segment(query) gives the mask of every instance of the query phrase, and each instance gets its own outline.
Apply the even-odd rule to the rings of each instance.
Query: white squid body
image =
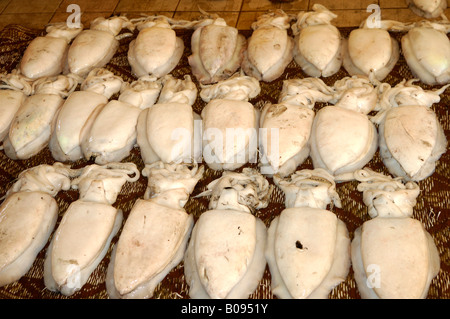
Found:
[[[351,246],[352,265],[357,286],[362,298],[367,299],[413,299],[426,298],[431,280],[438,274],[440,267],[440,257],[433,239],[420,221],[411,218],[416,200],[420,190],[417,184],[410,182],[404,184],[398,179],[393,179],[367,169],[356,173],[356,179],[361,182],[358,186],[358,190],[362,192],[365,204],[372,210],[371,219],[365,222],[356,230]]]
[[[445,84],[450,82],[450,41],[446,33],[449,28],[442,30],[425,25],[421,26],[420,25],[409,30],[407,34],[403,36],[401,41],[403,54],[408,65],[414,75],[424,83],[430,85]]]
[[[26,95],[22,92],[14,90],[1,90],[0,93],[0,141],[2,141],[8,134],[11,123],[17,111],[22,104],[26,97]]]
[[[197,88],[188,75],[183,79],[175,79],[170,75],[166,75],[163,79],[164,84],[157,103],[141,112],[138,119],[137,130],[137,143],[140,148],[142,158],[145,164],[150,164],[159,161],[166,163],[177,163],[182,162],[189,163],[201,161],[201,124],[200,116],[193,111],[192,106],[196,99],[197,95]]]
[[[58,76],[38,79],[33,84],[33,94],[27,97],[16,113],[10,126],[8,135],[5,139],[3,144],[6,155],[12,159],[27,159],[37,154],[46,147],[51,137],[54,120],[58,111],[64,102],[65,97],[76,89],[77,81],[70,77],[59,75]]]
[[[215,19],[208,19],[204,22],[200,21],[199,25],[193,33],[191,39],[191,45],[192,55],[188,56],[188,61],[192,69],[192,73],[201,84],[211,84],[228,78],[238,70],[243,59],[243,55],[246,45],[246,40],[244,36],[240,34],[236,28],[227,25],[225,21],[220,17]]]
[[[313,8],[314,12],[300,12],[297,17],[297,22],[292,28],[295,36],[294,43],[294,59],[306,74],[313,77],[328,77],[338,72],[342,65],[343,57],[343,39],[338,29],[329,22],[338,16],[319,4],[314,4]]]
[[[322,80],[314,78],[307,78],[303,79],[293,79],[284,81],[278,104],[267,103],[261,113],[260,124],[260,139],[259,150],[263,156],[261,160],[261,172],[265,175],[269,175],[277,174],[283,177],[289,175],[294,172],[296,168],[304,162],[310,153],[309,138],[310,140],[311,129],[315,114],[313,110],[315,102],[327,102],[333,98],[333,89],[327,86]]]
[[[94,157],[97,164],[105,164],[109,162],[119,162],[127,156],[136,143],[138,118],[142,110],[154,104],[159,94],[161,86],[159,82],[154,78],[144,76],[135,81],[130,84],[125,82],[121,89],[121,93],[118,100],[110,100],[101,110],[96,116],[81,142],[81,149],[86,159]]]
[[[51,138],[49,142],[49,148],[54,159],[61,162],[70,161],[75,161],[84,158],[81,148],[81,143],[97,115],[108,102],[110,97],[114,94],[119,92],[123,82],[121,78],[104,69],[93,69],[81,85],[81,90],[70,94],[60,109],[54,122],[54,126]]]
[[[140,174],[134,163],[110,163],[105,166],[91,165],[84,168],[79,177],[72,182],[72,187],[79,189],[81,198],[70,204],[54,234],[46,253],[44,265],[44,284],[51,291],[58,291],[67,296],[72,295],[81,289],[88,280],[90,276],[107,253],[112,239],[121,227],[123,218],[122,211],[112,206],[116,199],[123,185],[127,182],[133,182],[140,178]]]
[[[431,175],[434,171],[438,160],[447,151],[447,142],[443,128],[431,107],[433,103],[439,102],[440,96],[448,86],[447,85],[438,90],[430,91],[425,91],[420,87],[412,84],[413,80],[408,81],[404,80],[395,87],[387,89],[382,95],[383,111],[372,120],[379,125],[379,145],[381,158],[391,174],[402,177],[407,180],[420,181]]]
[[[283,73],[288,64],[293,60],[293,50],[294,42],[287,32],[289,25],[290,18],[286,13],[281,10],[259,16],[257,21],[252,24],[253,33],[247,42],[247,46],[241,66],[245,73],[256,78],[261,81],[270,82],[280,77]]]
[[[247,100],[257,96],[260,92],[260,88],[259,81],[252,77],[246,76],[241,76],[237,74],[228,79],[213,85],[203,87],[200,93],[202,100],[208,103],[201,112],[202,123],[203,153],[204,160],[211,169],[218,170],[234,170],[244,165],[248,162],[256,162],[258,138],[258,132],[260,112]]]
[[[157,16],[154,20],[150,19],[142,21],[138,25],[139,33],[136,39],[130,42],[128,54],[128,60],[134,74],[138,77],[146,75],[151,75],[159,78],[169,73],[175,68],[182,56],[184,51],[184,44],[182,39],[177,37],[176,33],[172,28],[170,24],[170,19],[162,16]]]
[[[102,17],[97,18],[91,22],[90,29],[83,30],[74,40],[69,48],[67,56],[68,60],[68,72],[84,77],[95,68],[103,68],[113,57],[119,46],[119,39],[118,35],[122,28],[127,28],[132,29],[133,25],[129,22],[127,18],[121,16],[106,19]]]
[[[61,190],[69,190],[70,184],[71,170],[60,163],[56,163],[52,166],[44,164],[26,170],[21,173],[16,183],[8,190],[6,198],[0,207],[0,287],[17,281],[29,271],[38,254],[45,246],[57,220],[59,208],[54,196]]]
[[[409,7],[414,13],[427,19],[431,18],[435,18],[441,16],[443,12],[447,7],[447,0],[406,0],[406,2]]]
[[[111,257],[106,276],[106,288],[110,298],[137,299],[151,298],[157,285],[163,280],[168,273],[182,261],[194,221],[192,215],[187,214],[183,207],[186,203],[197,182],[201,179],[204,169],[195,165],[191,168],[186,164],[165,164],[160,161],[146,166],[142,174],[148,177],[148,187],[143,199],[138,199],[134,205],[127,219]]]
[[[377,107],[377,92],[367,78],[361,77],[346,77],[335,83],[337,101],[336,105],[329,105],[320,109],[316,114],[313,124],[310,141],[311,149],[310,155],[313,162],[314,168],[324,168],[338,180],[346,180],[347,174],[361,168],[371,160],[378,147],[378,136],[376,127],[366,115]]]
[[[369,77],[373,77],[380,81],[386,78],[394,67],[398,60],[400,55],[400,50],[398,42],[392,37],[386,29],[391,27],[392,23],[397,24],[396,22],[388,21],[380,21],[380,28],[369,27],[368,20],[361,25],[361,27],[350,32],[349,38],[344,40],[344,54],[343,65],[346,71],[351,75],[364,75]]]
[[[55,76],[62,73],[65,69],[67,65],[67,56],[71,41],[82,31],[82,27],[78,28],[69,28],[66,23],[60,23],[56,24],[50,25],[46,28],[47,35],[37,37],[31,41],[23,54],[19,67],[20,73],[31,79],[36,79],[42,77]]]
[[[209,210],[201,214],[193,229],[184,260],[184,271],[186,280],[189,286],[189,297],[196,299],[244,299],[254,292],[263,276],[266,263],[264,252],[266,243],[267,231],[263,222],[252,214],[253,211],[267,206],[271,191],[267,180],[255,170],[244,168],[242,173],[224,172],[222,177],[212,182],[204,194],[211,195]]]
[[[2,143],[9,133],[10,126],[16,113],[28,95],[29,96],[32,92],[32,85],[30,79],[24,77],[16,72],[13,72],[8,74],[0,75],[0,97],[0,143]],[[1,150],[4,146],[0,146]]]
[[[273,181],[286,193],[286,207],[279,216],[274,218],[268,230],[268,242],[266,250],[266,255],[272,279],[272,292],[279,298],[287,299],[322,298],[328,298],[329,294],[333,288],[346,279],[350,268],[350,239],[345,223],[338,219],[336,215],[326,209],[327,205],[333,203],[340,208],[340,201],[335,189],[335,183],[332,176],[322,169],[298,171],[287,179],[282,179],[276,174]]]

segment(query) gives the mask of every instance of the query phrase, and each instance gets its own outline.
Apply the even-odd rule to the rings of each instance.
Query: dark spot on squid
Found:
[[[301,250],[306,249],[307,249],[305,246],[304,248],[302,244],[298,239],[295,244],[297,246],[295,247]]]

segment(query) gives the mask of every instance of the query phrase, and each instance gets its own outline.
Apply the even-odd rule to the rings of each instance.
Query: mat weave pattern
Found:
[[[441,267],[439,274],[432,281],[427,299],[450,299],[450,254],[449,249],[450,229],[449,225],[450,207],[450,153],[447,151],[438,162],[435,173],[424,181],[419,182],[421,193],[417,199],[413,217],[421,221],[434,239],[440,255]],[[113,238],[112,244],[106,256],[90,277],[87,283],[80,291],[69,297],[46,290],[43,279],[44,257],[48,244],[41,251],[28,273],[19,281],[0,288],[0,298],[12,299],[16,298],[27,299],[65,299],[69,298],[84,299],[92,298],[97,299],[108,298],[105,287],[105,276],[112,248],[119,238],[120,232]],[[0,32],[0,72],[9,72],[16,67],[25,49],[31,40],[45,31],[30,29],[17,25],[9,25]],[[356,228],[369,218],[366,207],[362,201],[362,194],[356,190],[357,182],[337,183],[337,190],[342,202],[342,208],[330,208],[347,226],[351,239]],[[55,162],[47,147],[37,155],[27,160],[11,160],[0,150],[0,197],[4,195],[22,170],[41,164],[51,164]],[[158,285],[153,298],[173,299],[178,298],[189,298],[187,284],[184,278],[183,263],[181,263]],[[261,82],[261,94],[250,101],[256,107],[261,109],[266,102],[276,103],[284,79],[307,77],[293,60],[287,68],[282,77],[270,83]],[[137,182],[125,184],[114,206],[123,210],[125,221],[136,199],[143,197],[148,180],[142,176]],[[133,37],[122,39],[118,51],[106,68],[122,77],[126,81],[131,82],[134,78],[127,60],[128,43],[138,34]],[[284,208],[284,194],[275,186],[269,206],[256,213],[267,226]],[[351,268],[347,279],[333,290],[329,296],[333,299],[360,299]],[[450,120],[449,115],[450,89],[441,96],[441,102],[432,106],[444,128],[446,137],[450,141]],[[181,78],[189,73],[194,81],[187,58],[190,54],[190,31],[176,31],[185,43],[184,55],[172,75],[177,78]],[[404,79],[409,79],[413,77],[402,55],[395,68],[384,81],[394,85]],[[265,273],[257,289],[249,298],[254,299],[269,299],[276,298],[272,293],[270,287],[271,277],[267,266]],[[56,198],[60,210],[56,228],[70,203],[78,198],[77,190],[60,191]],[[207,209],[208,198],[191,198],[185,206],[187,212],[194,215],[194,221]],[[221,172],[206,169],[204,176],[193,192],[193,196],[204,190],[209,182],[221,176]],[[134,162],[140,170],[144,167],[140,154],[139,148],[135,147],[127,158],[122,162]],[[388,173],[377,153],[367,166],[379,172]],[[331,77],[322,79],[329,85],[333,85],[335,81],[349,75],[342,67],[339,72]],[[205,104],[199,97],[193,107],[196,112],[200,113]],[[73,168],[78,168],[94,162],[81,160],[71,164]],[[299,169],[313,168],[309,158]],[[340,28],[342,35],[347,38],[351,28]],[[239,31],[248,38],[252,34],[248,31]],[[398,41],[403,34],[392,34]],[[315,111],[324,105],[317,103]],[[432,87],[420,84],[424,89]],[[246,165],[256,167],[256,163]]]

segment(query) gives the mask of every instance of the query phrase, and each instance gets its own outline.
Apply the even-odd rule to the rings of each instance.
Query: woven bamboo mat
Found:
[[[449,250],[450,174],[450,154],[448,150],[441,158],[433,175],[424,181],[419,182],[421,193],[418,198],[413,217],[421,221],[435,240],[441,259],[441,268],[437,277],[432,280],[428,295],[428,299],[448,299],[450,295],[450,254]],[[103,299],[108,298],[105,287],[105,276],[112,248],[119,238],[120,232],[113,240],[107,255],[90,277],[87,283],[80,291],[69,297],[46,290],[43,279],[43,268],[46,246],[38,255],[32,267],[26,275],[16,282],[0,288],[0,298],[9,299],[66,299],[70,298],[79,299]],[[28,29],[17,25],[9,25],[0,32],[0,72],[9,72],[15,68],[29,42],[38,35],[43,34],[43,30]],[[337,185],[337,190],[342,202],[342,208],[332,208],[337,216],[346,223],[351,239],[356,228],[369,218],[366,207],[362,201],[362,194],[356,190],[357,182],[345,182]],[[26,169],[43,163],[51,164],[55,162],[48,148],[28,160],[11,160],[0,150],[0,196],[4,195],[20,172]],[[184,278],[183,263],[181,263],[158,285],[153,298],[169,299],[188,298],[188,286]],[[295,63],[291,62],[282,77],[270,83],[261,83],[261,94],[251,101],[258,109],[268,102],[276,103],[284,79],[307,77]],[[137,182],[125,184],[114,206],[123,210],[125,221],[135,201],[143,196],[148,180],[142,176]],[[119,49],[107,67],[111,71],[120,76],[126,81],[134,80],[127,59],[127,49],[132,38],[122,39]],[[275,186],[269,206],[255,214],[268,226],[273,218],[284,209],[284,194]],[[351,268],[347,279],[333,290],[329,296],[333,299],[360,299]],[[450,102],[449,89],[442,95],[441,102],[432,106],[444,128],[446,137],[450,141],[450,123],[448,106]],[[185,52],[178,66],[171,74],[180,79],[186,74],[192,75],[187,58],[191,54],[190,47],[191,32],[178,32],[185,42]],[[384,81],[394,85],[404,79],[409,79],[413,77],[402,55],[395,68]],[[270,287],[271,280],[269,271],[268,266],[257,290],[249,297],[253,299],[271,299],[276,298],[272,293]],[[78,193],[73,190],[60,192],[56,197],[60,210],[56,227],[70,203],[78,198]],[[188,213],[193,214],[195,220],[207,209],[208,198],[191,198],[185,207]],[[198,184],[192,195],[202,192],[208,183],[222,174],[206,168],[204,178]],[[134,162],[141,170],[144,166],[140,154],[139,148],[135,147],[127,158],[122,162]],[[377,171],[389,174],[377,153],[367,166]],[[332,77],[322,79],[329,85],[349,74],[343,68]],[[205,104],[199,97],[194,105],[194,110],[199,113]],[[71,164],[75,168],[93,163],[89,161],[81,160]],[[312,168],[310,158],[299,169]],[[343,36],[347,38],[350,28],[340,29]],[[402,34],[392,34],[399,41]],[[250,36],[250,32],[241,31],[246,37]],[[316,111],[324,105],[316,104]]]

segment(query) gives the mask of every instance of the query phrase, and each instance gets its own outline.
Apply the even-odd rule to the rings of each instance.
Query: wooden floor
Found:
[[[332,23],[339,27],[350,27],[357,26],[372,12],[367,12],[368,5],[375,4],[380,6],[382,19],[389,19],[406,22],[420,20],[407,6],[405,0],[294,0],[287,2],[264,0],[103,0],[97,1],[85,0],[0,0],[0,30],[10,23],[19,24],[31,28],[42,29],[49,22],[65,22],[71,13],[66,10],[71,3],[79,5],[82,13],[81,18],[83,25],[88,26],[90,21],[96,17],[101,16],[107,17],[116,14],[124,14],[130,17],[135,17],[141,14],[163,14],[170,17],[191,20],[199,17],[198,7],[209,12],[217,13],[226,20],[228,24],[236,27],[241,30],[249,30],[252,22],[261,14],[271,9],[280,8],[289,13],[310,10],[314,3],[320,3],[339,15]],[[445,14],[450,18],[450,9],[447,9]]]

